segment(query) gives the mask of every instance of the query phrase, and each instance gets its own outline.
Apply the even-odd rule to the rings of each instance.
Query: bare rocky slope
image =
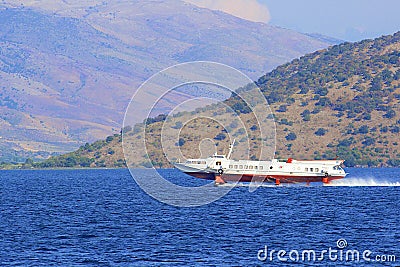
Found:
[[[177,0],[139,1],[117,1],[108,3],[97,1],[8,1],[4,0],[0,5],[0,161],[18,161],[28,157],[45,158],[51,154],[72,151],[82,144],[104,138],[109,134],[118,132],[121,126],[125,109],[132,95],[141,83],[158,71],[177,63],[195,60],[207,60],[221,62],[239,69],[254,79],[277,66],[307,53],[328,47],[328,42],[288,30],[263,24],[246,21],[223,13],[200,8]]]

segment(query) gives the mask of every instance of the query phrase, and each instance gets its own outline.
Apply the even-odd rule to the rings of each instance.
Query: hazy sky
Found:
[[[269,23],[275,25],[307,33],[318,33],[346,40],[353,41],[369,38],[377,37],[386,34],[391,34],[400,30],[400,0],[257,0],[268,7],[271,19]]]
[[[318,33],[344,40],[355,41],[368,38],[372,38],[387,34],[391,34],[400,30],[400,0],[183,0],[202,7],[219,10],[250,20],[268,23],[290,29],[305,33]]]
[[[216,10],[224,11],[225,12],[248,20],[260,22],[268,22],[270,18],[268,7],[264,4],[255,0],[183,0],[185,1],[198,6]]]

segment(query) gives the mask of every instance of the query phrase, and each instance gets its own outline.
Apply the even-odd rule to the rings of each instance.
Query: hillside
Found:
[[[347,166],[400,166],[399,134],[400,130],[400,32],[390,36],[386,36],[373,40],[342,44],[310,54],[279,67],[259,79],[258,83],[271,105],[275,118],[277,130],[276,158],[327,159],[338,157],[345,159]],[[142,135],[144,124],[137,124],[133,129],[129,127],[124,130],[124,142],[131,145],[137,168],[151,166],[149,159],[158,167],[170,167],[160,148],[160,129],[164,123],[165,117],[159,115],[158,119],[148,121],[147,137]],[[40,166],[63,166],[63,161],[72,159],[78,163],[73,166],[79,166],[79,160],[91,162],[87,166],[99,166],[106,167],[121,166],[124,161],[121,147],[122,135],[116,135],[104,141],[99,141],[91,145],[87,144],[77,151],[59,158],[53,158]],[[195,120],[185,125],[181,123],[187,120],[187,112],[173,116],[172,124],[181,126],[180,147],[184,156],[189,157],[200,156],[200,152],[195,149],[203,138],[210,138],[219,144],[218,151],[226,153],[229,142],[227,138],[218,138],[219,134],[227,132],[211,121]],[[218,119],[225,109],[217,104],[198,111],[199,116],[211,111]],[[242,108],[236,108],[244,122],[248,122],[249,129],[253,132],[251,115]],[[135,150],[144,137],[148,144],[149,158],[145,157],[146,152]],[[236,139],[240,141],[243,137],[243,130],[231,125]],[[224,102],[233,107],[241,101],[231,98]],[[253,133],[253,147],[260,145]]]
[[[132,95],[141,83],[155,73],[171,65],[192,60],[208,60],[221,62],[240,69],[255,80],[263,73],[304,54],[329,46],[328,42],[291,31],[259,23],[253,23],[222,13],[196,7],[177,0],[96,2],[92,1],[63,1],[59,0],[29,1],[3,1],[0,5],[0,78],[2,82],[0,94],[0,161],[18,161],[27,157],[46,158],[53,153],[73,151],[86,142],[92,142],[117,132],[121,128],[124,111]]]

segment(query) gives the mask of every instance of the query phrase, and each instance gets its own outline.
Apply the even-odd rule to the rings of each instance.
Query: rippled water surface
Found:
[[[317,184],[310,186],[264,186],[251,193],[245,184],[236,185],[225,197],[211,204],[195,208],[177,208],[158,202],[144,193],[136,184],[127,170],[75,170],[53,171],[0,171],[0,266],[197,266],[315,266],[400,266],[400,169],[347,169],[351,174],[347,179],[335,182],[328,186]],[[342,251],[353,250],[363,251],[371,250],[371,259],[376,260],[375,256],[395,255],[397,262],[347,262],[339,260],[330,260],[327,256],[322,260],[292,262],[286,254],[287,262],[280,262],[275,252],[272,263],[270,257],[261,262],[256,255],[264,257],[263,249],[293,251],[314,250],[318,253],[329,248],[338,249],[338,239],[348,244]],[[201,185],[205,182],[186,176],[175,170],[161,170],[162,174],[182,185]],[[142,171],[138,170],[135,175],[141,175]]]

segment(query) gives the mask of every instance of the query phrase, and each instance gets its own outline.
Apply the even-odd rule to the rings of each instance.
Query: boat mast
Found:
[[[232,154],[233,149],[235,142],[235,138],[233,142],[233,143],[230,144],[229,148],[229,152],[227,156],[227,159],[231,159],[230,158]]]

